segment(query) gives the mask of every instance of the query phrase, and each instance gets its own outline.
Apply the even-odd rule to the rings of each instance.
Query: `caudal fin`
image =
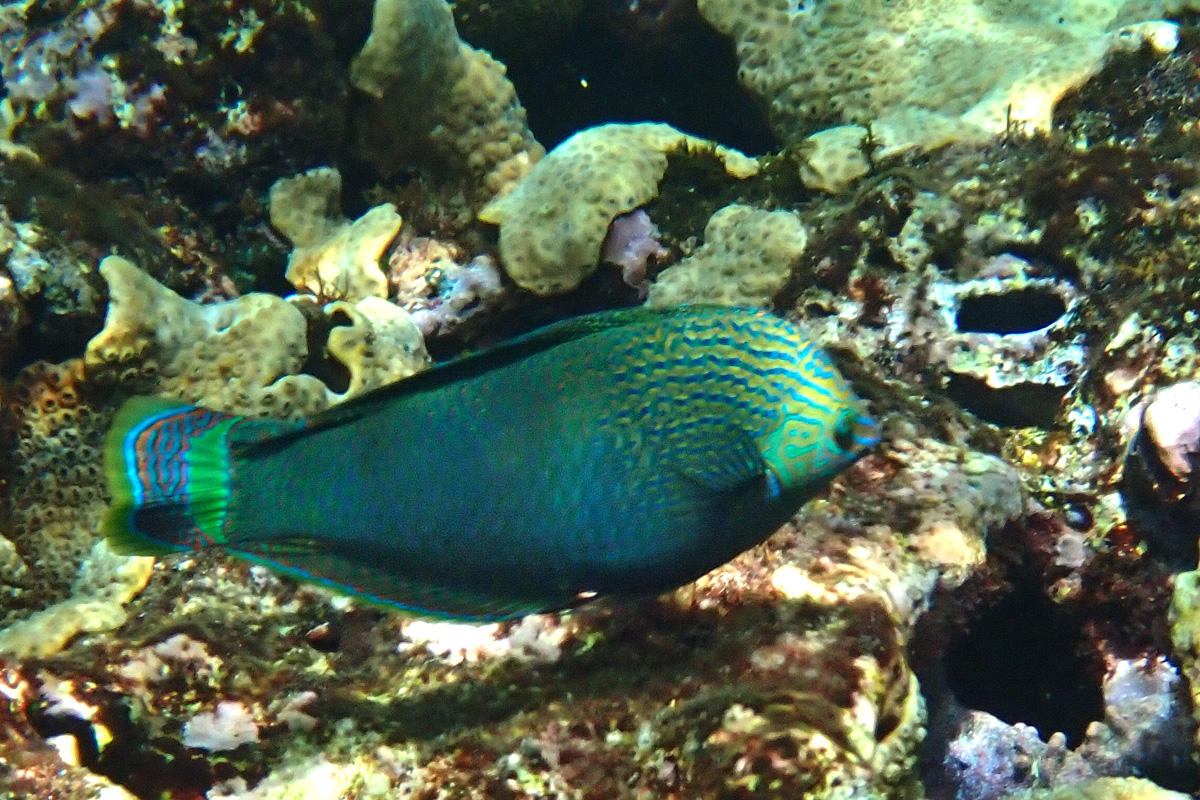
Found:
[[[139,397],[127,401],[118,412],[105,444],[105,470],[113,501],[101,526],[113,549],[121,553],[153,555],[225,542],[225,523],[231,500],[231,434],[244,418],[161,398]]]

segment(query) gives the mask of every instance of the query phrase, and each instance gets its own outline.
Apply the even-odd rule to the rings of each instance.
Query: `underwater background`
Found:
[[[847,798],[1148,798],[1200,796],[1196,717],[1200,674],[1200,2],[1167,0],[0,0],[0,791],[5,798],[188,800],[360,798]],[[301,421],[447,361],[588,313],[689,303],[753,307],[779,315],[825,352],[880,426],[882,441],[838,474],[766,541],[668,594],[482,623],[400,614],[213,549],[156,558],[117,554],[100,532],[108,505],[104,440],[126,399],[148,394],[248,417]],[[506,494],[473,459],[448,464],[442,431],[392,445],[447,497]],[[387,475],[398,506],[430,489]],[[513,384],[508,399],[545,396],[547,387]],[[328,503],[331,524],[357,509]]]

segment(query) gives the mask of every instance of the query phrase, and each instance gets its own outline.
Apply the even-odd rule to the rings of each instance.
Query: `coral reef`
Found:
[[[221,264],[243,289],[280,264],[284,254],[266,233],[264,191],[277,178],[333,161],[348,140],[345,110],[350,86],[339,50],[361,12],[340,7],[333,18],[322,3],[275,0],[233,10],[224,2],[136,2],[91,0],[85,3],[6,3],[0,18],[0,97],[5,105],[6,166],[0,179],[0,194],[15,222],[37,224],[43,236],[79,254],[66,276],[89,275],[79,264],[91,264],[115,248],[176,290],[193,297],[211,285],[214,264]],[[77,338],[80,345],[95,331],[94,327]],[[91,269],[93,289],[103,288]]]
[[[1131,436],[1122,474],[1122,495],[1128,515],[1145,531],[1150,554],[1179,570],[1192,569],[1200,557],[1197,541],[1200,536],[1200,501],[1193,486],[1192,472],[1196,454],[1200,449],[1200,384],[1188,381],[1163,387],[1130,412],[1128,422],[1137,429]]]
[[[856,180],[869,173],[871,166],[868,154],[872,146],[868,129],[859,125],[842,125],[823,130],[806,137],[801,144],[799,153],[801,158],[800,176],[806,186],[835,194],[845,190]]]
[[[1162,789],[1149,781],[1137,778],[1103,778],[1085,784],[1057,789],[1045,789],[1018,793],[1010,796],[1011,800],[1183,800],[1187,795]]]
[[[538,109],[567,140],[543,159],[500,61],[463,43],[443,0],[21,3],[0,8],[0,603],[0,795],[61,798],[532,797],[844,798],[1167,797],[1200,789],[1196,750],[1200,647],[1194,476],[1200,271],[1200,37],[1191,2],[778,1],[453,3],[464,38],[521,52],[526,76],[553,73],[574,99],[623,91],[613,76],[703,45],[692,26],[701,13],[738,48],[743,80],[764,103],[785,149],[753,159],[663,124],[610,124],[584,129],[560,109]],[[303,417],[422,368],[433,352],[448,357],[586,310],[638,302],[625,278],[657,304],[704,300],[762,305],[794,320],[827,349],[884,426],[884,442],[762,545],[668,596],[486,626],[403,618],[210,552],[154,562],[117,556],[96,539],[105,497],[97,454],[114,410],[129,393],[164,394],[249,414]],[[694,85],[637,98],[656,114],[600,114],[602,121],[661,119],[700,94]],[[625,49],[597,72],[593,53],[569,53],[596,22]],[[739,116],[731,67],[704,115]],[[715,47],[674,64],[726,63]]]
[[[89,372],[98,380],[109,380],[131,394],[158,392],[225,411],[295,417],[316,413],[328,404],[327,387],[311,375],[300,374],[308,356],[306,324],[302,313],[293,305],[272,295],[252,294],[224,303],[203,305],[191,302],[168,290],[128,261],[110,256],[99,269],[109,283],[111,300],[104,329],[89,344],[85,359]]]
[[[484,626],[386,618],[251,567],[202,556],[184,569],[159,570],[130,608],[130,620],[119,636],[82,641],[22,677],[32,688],[12,712],[43,732],[51,727],[46,710],[30,698],[53,691],[60,726],[109,741],[85,762],[143,797],[190,788],[217,797],[313,796],[312,792],[355,791],[362,797],[408,791],[449,798],[463,785],[514,797],[546,794],[733,796],[920,797],[912,768],[923,729],[923,704],[905,655],[906,639],[937,583],[937,567],[903,545],[904,538],[940,520],[976,542],[1022,508],[1015,473],[998,459],[922,441],[907,452],[865,462],[832,497],[811,506],[772,540],[693,585],[638,609],[601,609]],[[206,724],[223,715],[239,721],[237,729],[210,738]],[[244,625],[263,632],[252,647],[224,632]],[[914,510],[900,531],[890,527],[900,506]],[[213,757],[188,745],[234,747]],[[122,720],[144,720],[153,703],[152,730]],[[97,669],[111,676],[94,684]]]
[[[648,266],[669,257],[670,253],[658,240],[660,233],[643,208],[617,217],[611,223],[602,246],[601,262],[614,264],[622,268],[622,277],[627,284],[642,291],[646,289]]]
[[[110,302],[105,328],[90,341],[86,355],[57,367],[40,363],[25,369],[5,392],[0,429],[7,449],[18,457],[5,467],[7,489],[2,518],[6,544],[2,585],[7,599],[0,632],[0,652],[27,656],[54,653],[79,633],[111,629],[126,621],[122,606],[149,580],[152,559],[115,557],[97,537],[99,519],[106,500],[102,484],[100,446],[120,397],[136,394],[161,394],[239,413],[293,418],[313,414],[329,405],[410,374],[429,363],[421,335],[405,311],[378,297],[311,307],[309,315],[330,324],[325,348],[346,373],[345,385],[330,385],[302,371],[309,360],[309,323],[300,307],[273,295],[251,294],[223,303],[201,305],[178,296],[123,259],[110,256],[99,267],[109,286]]]
[[[1048,424],[1062,399],[1082,374],[1085,355],[1082,335],[1067,333],[1079,293],[1070,283],[1050,278],[1031,278],[1031,265],[1007,253],[988,260],[980,267],[980,276],[968,281],[947,280],[935,274],[927,283],[914,283],[912,293],[897,304],[898,313],[892,318],[894,346],[902,353],[909,348],[921,350],[926,361],[942,373],[943,384],[961,404],[983,418],[1004,425]],[[902,230],[899,241],[908,238]]]
[[[0,418],[0,431],[5,451],[13,456],[4,460],[5,503],[0,512],[6,554],[4,571],[0,579],[5,600],[0,625],[56,603],[71,601],[56,607],[43,619],[47,624],[39,631],[0,632],[0,651],[25,653],[55,649],[80,630],[114,626],[124,620],[119,604],[133,595],[147,580],[150,560],[112,559],[105,547],[96,545],[96,525],[106,500],[102,480],[100,447],[111,416],[102,393],[89,383],[83,363],[77,359],[58,366],[40,363],[24,370],[12,385],[5,387]]]
[[[960,800],[998,800],[1018,790],[1071,785],[1108,776],[1143,775],[1167,785],[1181,785],[1195,772],[1191,759],[1196,726],[1187,709],[1181,688],[1183,682],[1176,669],[1160,657],[1150,664],[1145,659],[1116,661],[1104,678],[1104,718],[1090,723],[1081,742],[1072,746],[1062,732],[1045,733],[1025,723],[1007,724],[989,713],[967,710],[952,702],[931,715],[930,728],[947,744],[926,778],[930,799],[953,798]]]
[[[300,304],[314,305],[310,299],[294,304],[272,295],[253,293],[222,303],[201,305],[177,296],[123,259],[110,256],[99,268],[110,284],[111,303],[105,327],[89,344],[85,362],[92,379],[111,382],[128,394],[157,393],[235,413],[293,418],[311,415],[340,400],[416,372],[428,363],[421,335],[406,313],[378,297],[367,297],[356,304],[340,301],[313,308],[333,321],[326,345],[329,353],[348,372],[348,388],[337,391],[303,370],[309,358],[308,325]]]
[[[1192,713],[1200,721],[1200,644],[1200,569],[1178,574],[1176,579],[1170,607],[1171,638],[1175,655],[1188,682]]]
[[[757,173],[757,162],[737,152],[688,136],[666,125],[645,123],[630,125],[609,124],[581,131],[553,149],[512,192],[490,202],[480,213],[480,219],[500,227],[499,249],[503,268],[517,284],[538,294],[554,294],[575,288],[599,266],[602,245],[614,219],[654,200],[668,165],[668,154],[674,151],[713,153],[733,178],[745,178]]]

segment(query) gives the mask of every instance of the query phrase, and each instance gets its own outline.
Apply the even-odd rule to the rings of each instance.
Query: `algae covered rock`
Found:
[[[664,306],[685,303],[716,303],[724,305],[769,306],[773,297],[784,285],[803,252],[807,241],[807,234],[799,218],[790,211],[768,211],[734,203],[717,211],[706,224],[703,244],[691,255],[661,273],[649,289],[647,305]]]
[[[606,124],[576,133],[553,150],[510,193],[492,200],[480,213],[480,219],[500,226],[500,255],[505,270],[519,286],[543,295],[568,291],[579,285],[599,264],[602,245],[613,219],[653,200],[668,164],[669,152],[710,150],[719,158],[732,178],[745,178],[757,173],[757,162],[740,153],[688,135],[663,124]]]

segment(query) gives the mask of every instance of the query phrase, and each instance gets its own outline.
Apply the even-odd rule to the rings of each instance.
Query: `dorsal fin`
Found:
[[[713,308],[703,305],[681,305],[667,308],[634,307],[601,312],[560,321],[491,347],[432,367],[364,394],[316,415],[300,428],[260,442],[249,443],[239,450],[244,454],[273,448],[312,431],[334,427],[362,418],[400,397],[435,390],[462,380],[479,376],[568,342],[579,340],[606,330],[708,312]]]

